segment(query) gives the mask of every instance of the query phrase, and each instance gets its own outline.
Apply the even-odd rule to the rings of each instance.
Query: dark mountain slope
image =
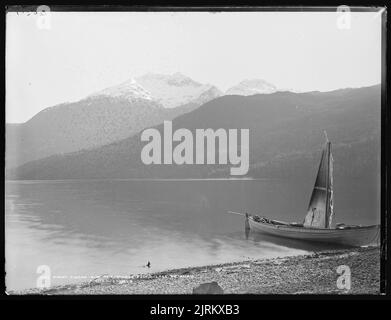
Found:
[[[61,154],[104,145],[130,136],[138,132],[142,129],[160,123],[165,119],[170,119],[189,110],[188,105],[183,108],[165,109],[153,101],[142,99],[129,100],[125,98],[97,96],[84,99],[77,102],[61,104],[44,110],[25,123],[16,125],[8,124],[6,130],[6,164],[7,168],[15,167],[30,161],[46,157],[55,154]]]
[[[207,103],[193,111],[175,118],[173,122],[173,130],[180,128],[187,128],[193,131],[197,128],[230,129],[250,128],[250,167],[249,176],[258,177],[290,177],[300,175],[313,176],[319,161],[321,144],[324,140],[323,133],[325,129],[333,145],[335,164],[335,175],[340,176],[360,177],[364,175],[375,175],[379,172],[380,150],[380,85],[366,88],[340,90],[323,93],[317,92],[303,93],[277,92],[272,94],[248,96],[223,96]],[[10,178],[23,179],[116,178],[172,178],[229,177],[229,169],[231,165],[144,165],[140,158],[141,149],[144,144],[138,135],[98,148],[64,155],[59,155],[28,163],[8,173]],[[163,125],[158,125],[158,130],[162,131]]]

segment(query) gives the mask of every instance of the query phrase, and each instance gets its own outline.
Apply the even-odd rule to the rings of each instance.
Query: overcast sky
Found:
[[[377,13],[351,13],[351,29],[338,29],[336,12],[326,13],[301,12],[295,13],[269,12],[194,13],[51,13],[50,29],[38,29],[36,15],[8,13],[6,29],[6,120],[13,123],[26,121],[42,109],[63,102],[78,100],[96,91],[148,72],[169,73],[180,72],[200,82],[213,84],[224,90],[245,79],[261,78],[281,88],[290,88],[301,91],[326,91],[339,88],[367,86],[380,83],[381,65],[381,16]]]

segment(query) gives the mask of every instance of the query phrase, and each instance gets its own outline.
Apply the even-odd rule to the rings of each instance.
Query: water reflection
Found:
[[[6,182],[6,264],[8,289],[34,288],[37,275],[36,270],[39,265],[50,265],[53,274],[66,276],[54,280],[54,284],[67,283],[67,275],[86,275],[97,276],[102,274],[127,275],[134,273],[153,272],[165,269],[208,264],[214,264],[245,259],[283,256],[323,249],[318,246],[244,231],[244,217],[227,214],[227,210],[256,213],[278,212],[270,218],[293,221],[302,218],[302,213],[307,204],[308,193],[312,186],[312,181],[291,183],[280,181],[209,181],[71,181],[39,182]],[[355,223],[375,222],[377,194],[370,197],[365,189],[366,195],[362,204],[359,198],[355,202]],[[343,208],[352,205],[347,199],[358,195],[360,190],[354,189],[339,200],[338,207],[345,222],[349,223],[349,217]],[[152,269],[143,268],[149,260]]]

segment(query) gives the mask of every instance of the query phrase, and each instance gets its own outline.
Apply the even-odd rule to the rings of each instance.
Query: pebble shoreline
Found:
[[[193,288],[203,283],[216,281],[226,294],[380,294],[380,247],[374,247],[327,251],[306,255],[258,260],[253,260],[215,265],[177,269],[125,278],[101,277],[85,283],[55,287],[48,289],[33,289],[16,292],[9,292],[9,294],[38,295],[90,295],[113,294],[133,295],[146,294],[192,294]],[[351,273],[351,290],[339,290],[337,286],[338,273],[336,268],[341,265],[349,266]]]

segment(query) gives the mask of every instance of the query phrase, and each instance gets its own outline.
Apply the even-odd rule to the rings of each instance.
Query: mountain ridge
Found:
[[[306,175],[317,166],[318,155],[323,139],[323,130],[327,130],[328,135],[334,146],[336,163],[335,170],[337,176],[342,175],[356,176],[376,174],[380,168],[380,85],[357,89],[343,89],[325,93],[321,92],[300,93],[280,92],[265,95],[241,96],[222,96],[206,103],[193,111],[177,116],[173,121],[173,129],[186,128],[193,132],[195,128],[229,129],[238,128],[250,128],[250,170],[247,177],[293,176],[299,173]],[[7,177],[21,179],[123,178],[181,178],[229,177],[229,165],[182,165],[157,165],[145,166],[140,159],[140,152],[143,145],[138,134],[95,149],[63,155],[58,155],[32,162],[20,167]],[[158,124],[154,127],[162,133],[162,124]],[[241,112],[243,107],[247,112]]]
[[[16,167],[25,163],[55,154],[67,153],[79,150],[89,149],[131,136],[143,128],[160,123],[164,120],[170,120],[183,113],[188,112],[221,94],[219,90],[213,86],[200,84],[180,74],[175,74],[171,76],[162,76],[163,81],[171,80],[176,82],[175,90],[164,95],[168,99],[174,99],[183,88],[179,85],[184,82],[196,87],[196,92],[192,96],[183,98],[167,108],[145,88],[132,78],[117,85],[93,93],[84,98],[74,102],[61,103],[47,108],[39,112],[26,122],[18,125],[6,124],[6,167]],[[163,84],[163,89],[168,89]]]

